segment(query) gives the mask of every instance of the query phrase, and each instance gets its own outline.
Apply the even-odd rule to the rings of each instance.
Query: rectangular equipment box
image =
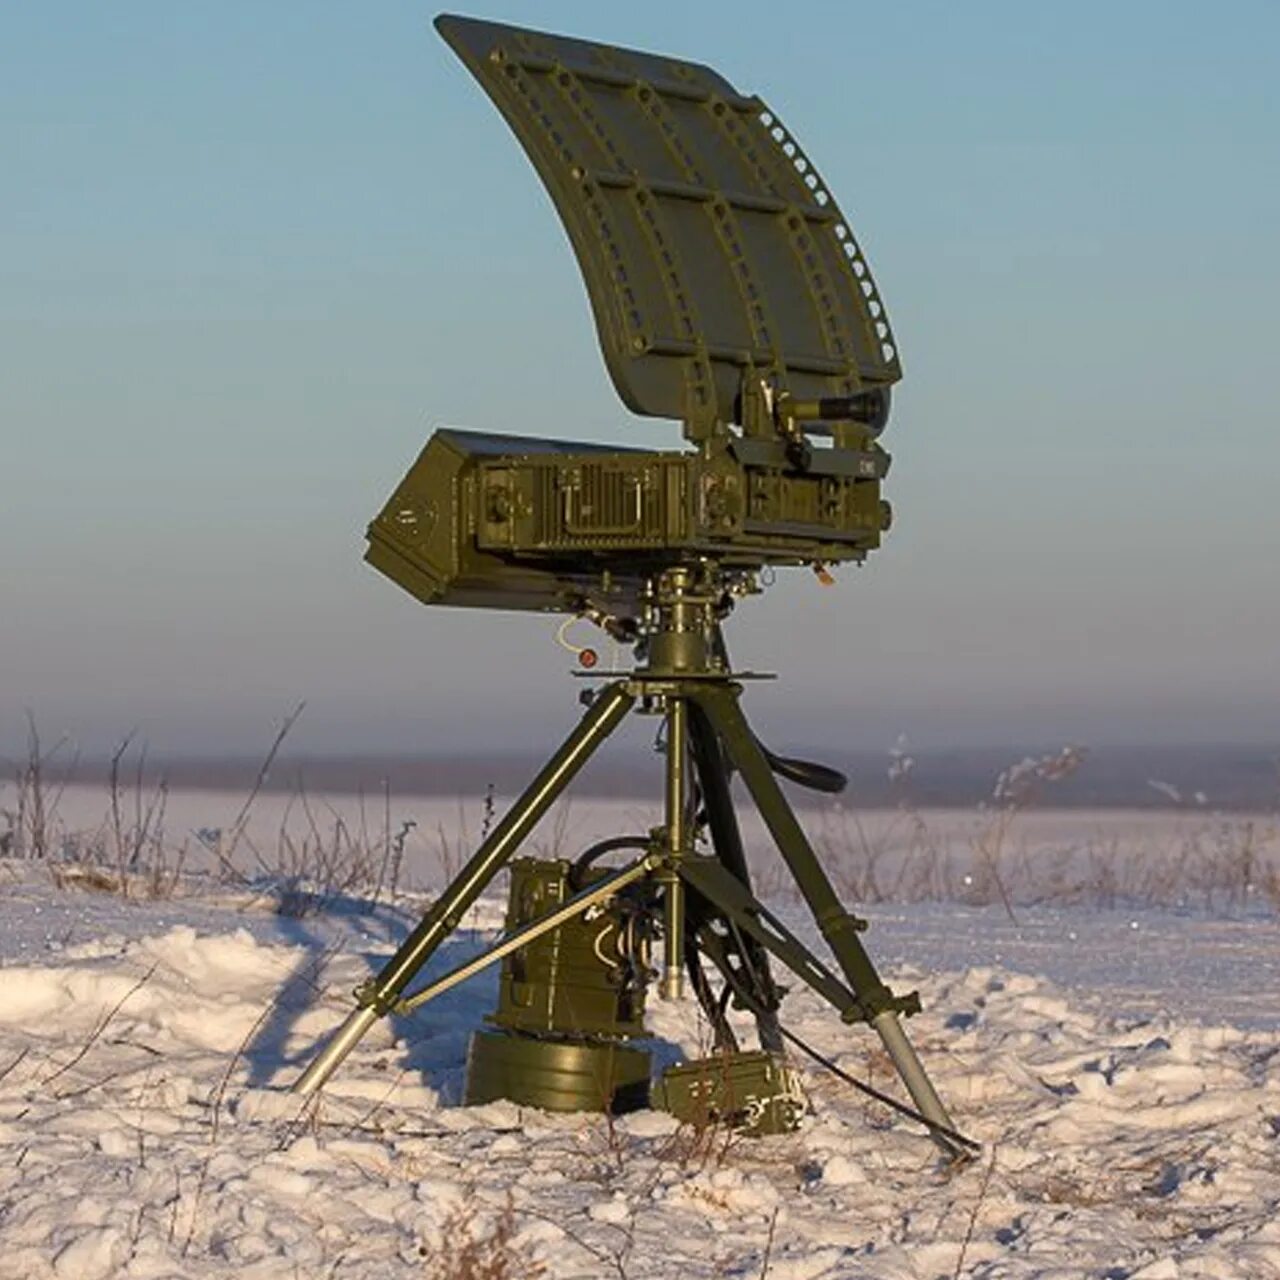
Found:
[[[702,554],[731,568],[858,560],[878,546],[889,517],[879,493],[888,458],[868,437],[859,448],[817,448],[806,471],[787,466],[781,444],[743,439],[716,451],[644,451],[442,429],[436,433],[370,528],[367,560],[424,602],[516,609],[574,610],[582,597],[635,596],[648,575]]]

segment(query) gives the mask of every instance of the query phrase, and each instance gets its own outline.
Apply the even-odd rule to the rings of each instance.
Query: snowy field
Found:
[[[1041,905],[1146,905],[1237,912],[1259,905],[1280,910],[1280,819],[1275,815],[1219,814],[1188,801],[1157,810],[1061,810],[1017,801],[975,809],[860,809],[797,790],[791,795],[832,877],[852,901],[995,901],[1003,888],[1014,900]],[[260,792],[134,789],[126,782],[114,799],[104,786],[47,787],[41,837],[49,849],[113,865],[123,852],[164,878],[174,870],[236,870],[247,878],[305,876],[341,890],[343,875],[372,877],[404,888],[435,889],[454,873],[486,829],[510,802],[510,797],[310,794],[301,790]],[[571,858],[596,839],[621,833],[644,833],[662,820],[658,803],[574,797],[558,803],[532,834],[526,853]],[[739,817],[761,891],[771,895],[787,888],[759,820],[747,804]],[[0,783],[0,841],[17,820],[19,798],[13,785]]]
[[[196,793],[167,797],[160,855],[170,870],[188,838],[185,872],[171,896],[149,901],[141,873],[126,902],[108,873],[122,861],[98,794],[60,796],[56,850],[98,838],[104,873],[86,880],[29,859],[0,861],[0,1278],[184,1280],[188,1277],[491,1280],[525,1277],[643,1280],[730,1277],[806,1280],[1097,1277],[1101,1280],[1280,1277],[1280,957],[1268,821],[1197,814],[923,814],[811,814],[846,890],[874,887],[867,944],[895,988],[919,988],[926,1008],[908,1027],[959,1127],[984,1145],[972,1164],[946,1169],[921,1131],[801,1059],[810,1110],[797,1134],[757,1140],[680,1129],[665,1115],[552,1116],[507,1105],[458,1106],[467,1039],[495,1003],[496,977],[483,974],[413,1016],[379,1024],[311,1107],[286,1091],[314,1046],[350,1009],[349,990],[388,955],[422,909],[422,893],[486,824],[484,805],[414,801],[388,814],[350,799],[318,801],[282,846],[279,834],[300,816],[285,798],[261,796],[232,851],[243,880],[219,872],[242,801]],[[329,848],[337,821],[378,869],[409,816],[396,895],[338,888],[308,900],[280,866],[281,849]],[[844,1027],[806,992],[792,991],[783,1021],[857,1077],[894,1088],[868,1030]],[[543,852],[573,852],[595,836],[652,822],[637,806],[590,803],[554,818],[538,836]],[[652,1000],[649,1020],[660,1062],[703,1051],[707,1036],[694,1003]],[[486,898],[433,966],[448,967],[494,936],[502,904]],[[814,936],[774,878],[771,899],[803,934]]]

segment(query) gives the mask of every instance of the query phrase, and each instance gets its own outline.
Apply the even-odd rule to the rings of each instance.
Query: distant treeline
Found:
[[[1259,812],[1280,811],[1280,748],[1135,746],[1093,748],[1072,776],[1050,784],[1032,802],[1055,808],[1187,809]],[[308,791],[380,794],[387,786],[395,794],[459,796],[483,794],[491,788],[500,797],[518,792],[544,762],[532,753],[473,756],[282,756],[274,761],[262,789],[291,792],[301,783]],[[1059,750],[1056,746],[911,750],[906,758],[881,752],[796,752],[842,769],[850,779],[845,803],[870,807],[966,808],[992,802],[997,777],[1016,762]],[[574,786],[575,794],[624,798],[657,795],[660,789],[660,761],[642,752],[622,749],[604,753],[589,765]],[[162,777],[175,789],[244,789],[253,785],[263,761],[247,758],[182,758],[146,766],[152,781]],[[107,775],[107,761],[80,761],[74,780],[95,783]],[[770,743],[778,753],[790,752],[789,743]]]

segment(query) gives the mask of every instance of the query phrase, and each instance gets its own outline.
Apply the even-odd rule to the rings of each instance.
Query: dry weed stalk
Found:
[[[155,972],[157,965],[153,963],[150,968],[139,978],[95,1025],[86,1039],[70,1058],[38,1081],[38,1088],[43,1089],[79,1064],[98,1042],[108,1026],[114,1019],[128,1000],[148,982]]]
[[[273,763],[287,736],[305,708],[304,700],[284,719],[256,775],[255,779],[231,828],[229,838],[224,839],[220,828],[216,833],[217,839],[206,844],[224,872],[232,879],[244,882],[248,879],[234,866],[234,857],[241,842],[245,841],[249,817],[258,796],[269,775]],[[270,871],[262,862],[261,855],[253,849],[263,871]]]
[[[60,738],[47,750],[43,747],[33,714],[26,712],[27,729],[27,751],[15,769],[16,798],[15,807],[0,810],[0,816],[5,819],[6,829],[0,833],[0,855],[36,861],[48,861],[56,851],[57,814],[62,795],[75,771],[79,758],[75,753],[56,782],[50,783],[50,770],[58,756],[69,744],[67,737]]]
[[[1005,769],[997,778],[991,795],[995,806],[991,820],[974,841],[977,874],[974,887],[974,895],[990,901],[993,886],[1011,922],[1017,923],[1011,894],[1002,871],[1008,835],[1016,817],[1036,799],[1045,786],[1071,776],[1083,764],[1086,754],[1084,748],[1068,745],[1055,754],[1038,757],[1028,757]]]
[[[0,810],[0,854],[44,861],[58,887],[156,899],[174,896],[183,881],[191,848],[190,837],[173,844],[164,827],[171,789],[163,776],[152,785],[147,782],[147,752],[131,732],[120,741],[110,757],[107,773],[105,817],[95,832],[64,832],[54,820],[73,762],[55,788],[50,785],[50,763],[64,743],[44,751],[32,719],[27,757],[18,770],[16,807]],[[300,915],[327,907],[344,894],[367,896],[370,906],[399,891],[407,839],[417,823],[406,819],[393,831],[390,787],[383,781],[381,832],[372,832],[362,794],[355,829],[327,803],[328,818],[319,818],[301,782],[286,808],[272,859],[254,841],[249,830],[251,815],[286,738],[306,704],[300,703],[282,722],[230,827],[202,827],[193,836],[221,879],[277,897],[282,914]],[[306,818],[306,829],[300,837],[292,834],[287,823],[297,805]],[[238,864],[237,853],[247,847],[253,854],[252,874]]]
[[[767,1280],[771,1262],[780,1207],[776,1206],[771,1215],[762,1257],[760,1280]]]
[[[147,895],[153,898],[169,897],[175,892],[185,864],[190,843],[184,840],[175,851],[166,846],[164,825],[169,793],[167,780],[162,776],[148,795],[145,786],[146,745],[139,750],[127,801],[122,777],[123,767],[134,736],[133,731],[123,738],[111,758],[108,777],[109,799],[109,825],[116,880],[113,891],[129,898],[135,881],[140,876]]]
[[[472,1189],[442,1223],[439,1244],[423,1242],[417,1250],[423,1261],[427,1280],[536,1280],[548,1274],[546,1266],[523,1255],[514,1244],[519,1229],[513,1199],[509,1189],[502,1208],[492,1217],[485,1214]]]
[[[968,1221],[952,1280],[959,1280],[963,1272],[965,1259],[974,1234],[978,1217],[987,1194],[996,1165],[997,1149],[993,1143],[989,1160],[983,1175]]]
[[[571,1241],[594,1258],[597,1263],[607,1267],[617,1275],[619,1280],[630,1280],[627,1266],[635,1245],[633,1217],[625,1224],[605,1223],[600,1225],[609,1226],[620,1233],[622,1238],[618,1247],[611,1251],[597,1246],[578,1233],[561,1217],[555,1217],[525,1205],[519,1211],[522,1215],[554,1225]],[[590,1280],[595,1280],[599,1273],[595,1273]]]
[[[698,1173],[708,1169],[718,1169],[724,1166],[748,1139],[741,1129],[712,1111],[708,1105],[706,1113],[681,1124],[653,1149],[657,1161],[673,1163],[684,1172]]]
[[[572,796],[566,792],[555,804],[552,810],[552,816],[550,829],[545,836],[531,842],[531,848],[538,857],[546,859],[556,859],[568,857],[569,837],[571,832]]]
[[[288,984],[271,998],[248,1029],[226,1066],[208,1101],[210,1114],[209,1147],[197,1173],[186,1232],[179,1256],[187,1257],[193,1244],[199,1223],[199,1209],[219,1138],[223,1107],[235,1070],[266,1023],[276,1014],[287,989]],[[309,971],[304,970],[296,976],[315,988],[320,971],[332,955],[327,951],[310,964]],[[176,1205],[170,1235],[171,1242],[176,1232],[178,1209]]]

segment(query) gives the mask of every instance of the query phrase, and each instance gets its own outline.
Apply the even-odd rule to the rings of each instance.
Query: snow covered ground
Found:
[[[301,919],[274,913],[272,899],[218,889],[153,903],[55,887],[45,869],[11,862],[0,865],[0,1269],[3,1280],[165,1280],[237,1276],[237,1280],[572,1277],[636,1280],[730,1277],[804,1280],[1097,1277],[1101,1280],[1280,1277],[1280,942],[1275,915],[1248,901],[1212,911],[1037,905],[910,903],[869,907],[868,945],[897,989],[919,988],[926,1010],[908,1028],[959,1126],[985,1146],[973,1164],[948,1170],[920,1131],[802,1059],[811,1111],[796,1135],[756,1140],[684,1132],[665,1115],[553,1116],[505,1105],[458,1107],[467,1038],[495,1001],[496,977],[482,974],[408,1019],[380,1023],[310,1108],[286,1091],[315,1044],[350,1009],[349,990],[403,938],[420,902],[369,907],[346,898]],[[892,1089],[886,1064],[866,1028],[847,1028],[799,989],[785,1000],[784,1021],[852,1074]],[[706,1036],[694,1004],[654,1002],[649,1021],[663,1061],[699,1052]],[[500,922],[501,903],[489,898],[436,960],[447,966],[479,947]],[[1076,848],[1105,816],[1077,815]],[[1134,840],[1157,838],[1145,818]]]

